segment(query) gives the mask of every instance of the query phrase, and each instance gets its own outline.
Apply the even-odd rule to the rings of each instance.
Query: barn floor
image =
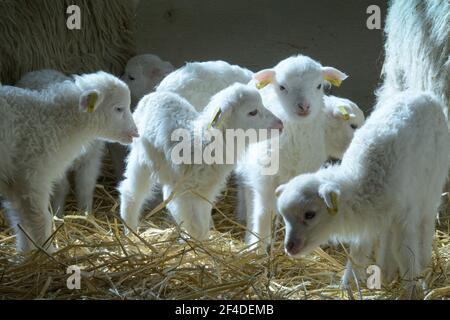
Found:
[[[117,216],[119,205],[108,165],[104,177],[99,182],[95,197],[95,215],[88,217],[75,211],[73,199],[69,200],[65,219],[55,219],[54,242],[59,250],[55,255],[49,256],[42,252],[36,252],[28,256],[18,256],[14,249],[14,236],[0,213],[0,299],[333,299],[396,299],[403,295],[397,282],[379,291],[368,290],[365,285],[343,292],[339,286],[346,260],[345,248],[323,248],[301,260],[290,259],[284,254],[281,240],[275,243],[268,255],[259,255],[246,249],[242,241],[245,229],[234,220],[232,211],[235,197],[232,188],[226,192],[214,215],[216,227],[207,243],[199,243],[179,240],[179,232],[165,213],[159,212],[143,221],[140,235],[125,236]],[[425,294],[425,299],[448,299],[450,294],[450,216],[447,211],[442,216],[436,235],[432,265],[424,274],[430,289]],[[67,288],[67,267],[74,265],[82,269],[81,290],[71,290]],[[279,238],[283,235],[280,229]]]

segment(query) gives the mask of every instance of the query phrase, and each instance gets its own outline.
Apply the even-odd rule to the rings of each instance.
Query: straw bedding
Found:
[[[139,234],[124,235],[122,225],[118,217],[118,202],[110,164],[107,160],[104,177],[99,181],[95,196],[95,216],[87,216],[77,211],[73,199],[69,199],[66,210],[68,215],[62,220],[55,219],[54,242],[59,249],[55,255],[49,256],[42,252],[36,252],[26,256],[17,255],[12,232],[0,215],[0,299],[395,299],[401,296],[400,287],[397,282],[379,291],[368,290],[365,286],[355,287],[350,291],[343,291],[338,287],[346,259],[345,247],[331,247],[318,250],[313,254],[301,260],[290,259],[283,253],[282,238],[283,229],[278,232],[279,240],[272,247],[269,255],[259,255],[246,249],[242,241],[245,229],[233,217],[235,194],[233,185],[225,192],[214,213],[215,229],[207,243],[180,240],[181,230],[176,228],[166,213],[162,210],[151,216],[146,215]],[[445,299],[450,297],[450,221],[446,205],[443,205],[439,228],[436,234],[432,265],[424,274],[430,284],[426,299]],[[67,290],[67,266],[76,265],[82,269],[81,290]]]
[[[163,209],[144,219],[140,234],[124,235],[122,224],[118,217],[118,199],[110,161],[106,161],[103,178],[99,181],[95,196],[95,215],[87,216],[77,211],[73,198],[67,203],[67,216],[62,220],[55,218],[55,231],[53,240],[59,250],[51,257],[40,250],[27,256],[17,255],[15,248],[15,239],[2,214],[0,214],[0,299],[384,299],[401,297],[400,286],[396,283],[376,291],[355,287],[350,291],[342,292],[339,287],[346,260],[346,249],[342,246],[321,249],[301,260],[292,260],[284,254],[282,242],[283,229],[278,230],[278,240],[272,247],[268,255],[260,255],[247,250],[242,240],[246,228],[234,220],[235,191],[232,185],[224,194],[214,213],[215,228],[209,240],[203,243],[180,240],[181,230],[176,228]],[[119,0],[75,0],[70,3],[91,8],[83,20],[85,30],[99,30],[96,34],[85,32],[67,32],[63,15],[54,13],[63,11],[69,2],[48,0],[37,1],[21,0],[0,0],[0,28],[4,33],[0,50],[0,78],[5,83],[13,83],[25,72],[41,68],[56,68],[66,73],[86,72],[101,69],[120,74],[124,64],[135,52],[132,40],[131,9]],[[444,299],[450,297],[450,217],[445,199],[435,242],[432,265],[424,274],[430,286],[425,299]],[[81,290],[67,289],[67,266],[78,265],[82,270]],[[28,25],[42,25],[42,28],[29,28]],[[38,42],[32,39],[47,39]],[[101,13],[94,18],[95,11]]]

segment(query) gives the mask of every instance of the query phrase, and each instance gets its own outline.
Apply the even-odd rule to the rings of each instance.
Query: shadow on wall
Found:
[[[200,61],[221,59],[247,67],[255,71],[275,65],[279,61],[293,54],[301,53],[311,56],[326,65],[332,65],[348,73],[350,77],[335,94],[347,97],[354,100],[367,112],[374,102],[374,89],[378,86],[383,58],[383,30],[369,30],[366,25],[369,14],[365,13],[369,6],[375,4],[381,8],[382,24],[386,14],[387,0],[348,0],[344,1],[330,0],[286,0],[282,1],[266,0],[231,0],[227,1],[183,0],[149,0],[140,2],[137,18],[137,44],[139,53],[155,53],[179,66],[188,61]]]

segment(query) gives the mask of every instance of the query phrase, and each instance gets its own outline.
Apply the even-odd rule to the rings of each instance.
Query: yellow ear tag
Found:
[[[222,113],[222,111],[220,107],[219,107],[214,114],[213,118],[210,123],[209,123],[207,128],[210,129],[213,127],[219,128],[220,126],[221,119],[220,116]]]
[[[347,110],[344,106],[339,106],[338,109],[342,115],[344,120],[346,121],[350,120],[350,115]]]
[[[332,78],[328,76],[325,76],[324,79],[329,82],[334,86],[336,87],[340,87],[342,83],[342,80],[336,79],[337,78]]]
[[[268,79],[266,80],[262,80],[264,81],[258,82],[256,84],[256,88],[259,90],[263,89],[265,87],[270,84],[271,84],[272,81]]]
[[[338,208],[337,197],[336,193],[332,193],[330,194],[331,198],[331,201],[333,208],[327,208],[328,213],[333,216],[335,216],[338,212]]]
[[[89,113],[93,113],[95,109],[95,105],[97,101],[98,97],[97,93],[94,92],[89,96],[88,101],[87,112]]]

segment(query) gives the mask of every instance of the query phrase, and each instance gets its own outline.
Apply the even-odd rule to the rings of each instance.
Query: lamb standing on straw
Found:
[[[163,78],[174,69],[173,65],[170,62],[164,61],[159,57],[153,54],[145,54],[141,55],[135,56],[128,61],[124,73],[121,78],[129,87],[131,94],[131,110],[134,111],[140,99],[146,95],[154,91],[156,87]],[[109,144],[108,148],[110,152],[112,162],[117,180],[120,181],[123,179],[123,175],[125,168],[125,161],[127,153],[127,149],[123,146],[119,144]]]
[[[278,201],[277,205],[286,225],[285,249],[289,255],[297,258],[308,253],[330,240],[349,243],[351,256],[343,280],[345,286],[351,278],[353,267],[360,280],[365,278],[365,269],[369,264],[374,244],[381,238],[376,265],[381,267],[384,278],[390,282],[398,269],[405,282],[408,297],[417,295],[416,279],[427,266],[431,259],[436,214],[449,168],[450,135],[440,99],[433,95],[408,91],[380,102],[365,124],[356,134],[340,165],[323,168],[314,173],[300,175],[276,190]]]
[[[6,200],[7,216],[16,232],[18,251],[29,251],[39,246],[51,252],[53,248],[49,241],[52,231],[52,217],[48,209],[48,205],[53,185],[67,170],[71,164],[79,155],[83,147],[98,139],[129,144],[138,133],[130,111],[130,91],[122,81],[104,71],[75,77],[75,83],[69,82],[57,83],[42,91],[36,91],[6,86],[0,88],[0,165],[0,193]]]
[[[175,197],[166,205],[176,221],[191,236],[199,240],[206,240],[210,227],[212,205],[222,190],[228,176],[234,168],[233,164],[205,163],[205,158],[199,163],[178,163],[174,158],[174,150],[180,142],[172,140],[175,130],[184,129],[191,134],[186,138],[194,149],[206,150],[211,142],[202,134],[214,130],[222,137],[226,147],[228,140],[227,129],[282,129],[281,121],[265,108],[257,90],[242,84],[234,84],[215,95],[200,114],[188,101],[176,94],[169,92],[155,92],[142,99],[133,115],[142,136],[132,144],[125,174],[126,178],[119,187],[121,195],[121,216],[131,229],[136,230],[142,205],[151,194],[153,185],[158,182],[162,187],[165,201],[174,193]],[[187,156],[191,157],[191,152],[187,152]]]
[[[268,85],[260,91],[263,97],[265,105],[277,116],[282,120],[285,126],[284,134],[280,137],[279,149],[269,141],[264,141],[250,146],[246,156],[239,164],[237,171],[244,182],[251,190],[252,198],[251,202],[252,208],[246,208],[247,216],[247,227],[252,231],[247,234],[247,244],[264,249],[271,241],[271,231],[272,221],[276,211],[275,189],[279,186],[298,174],[318,170],[328,159],[325,147],[325,138],[324,95],[323,86],[326,79],[339,85],[348,76],[333,67],[324,67],[319,63],[308,57],[300,55],[283,60],[272,69],[264,70],[254,76],[257,83],[264,83]],[[279,169],[271,174],[262,174],[265,164],[259,160],[274,152],[279,152]]]
[[[93,207],[93,200],[96,183],[101,172],[102,159],[104,154],[105,142],[100,140],[96,140],[91,143],[84,146],[80,154],[68,170],[67,174],[63,175],[54,188],[54,192],[51,199],[52,211],[59,217],[64,217],[64,208],[67,196],[70,190],[70,186],[68,172],[74,172],[75,188],[75,194],[77,201],[78,208],[88,213],[92,213]],[[73,82],[71,78],[58,71],[50,69],[44,69],[25,74],[16,84],[17,87],[33,90],[44,91],[54,84],[66,81]]]

